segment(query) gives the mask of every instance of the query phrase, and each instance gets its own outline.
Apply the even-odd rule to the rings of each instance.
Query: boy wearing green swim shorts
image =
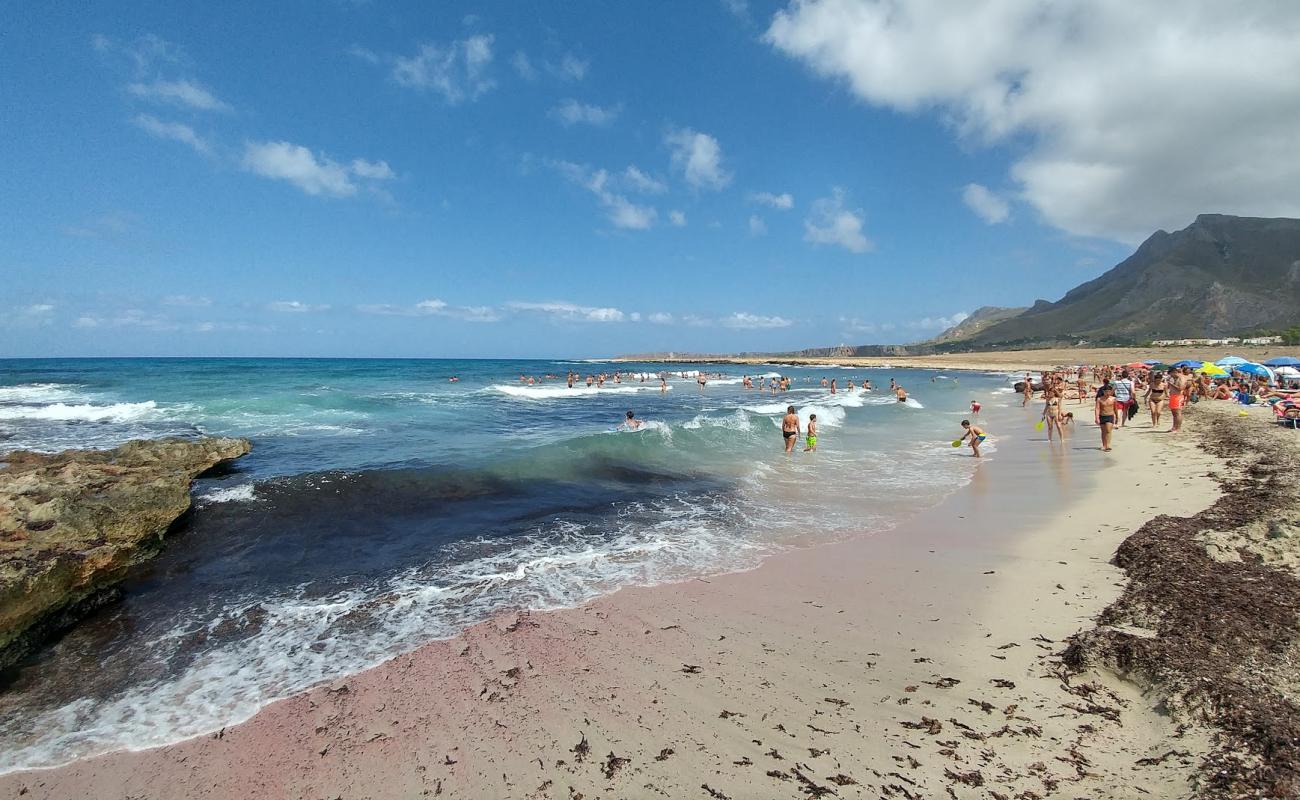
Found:
[[[817,449],[817,418],[816,414],[810,414],[807,431],[805,452],[814,451]]]

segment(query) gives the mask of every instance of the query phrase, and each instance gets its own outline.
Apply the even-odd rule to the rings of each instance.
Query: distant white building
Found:
[[[1264,336],[1262,337],[1257,337],[1247,338],[1242,340],[1242,344],[1259,345],[1279,344],[1283,341],[1281,336]]]
[[[1231,337],[1214,339],[1208,338],[1192,338],[1157,340],[1153,341],[1153,345],[1158,346],[1219,346],[1243,343],[1241,338]],[[1274,343],[1270,341],[1248,339],[1244,343]],[[1280,337],[1266,337],[1265,338],[1280,341]]]

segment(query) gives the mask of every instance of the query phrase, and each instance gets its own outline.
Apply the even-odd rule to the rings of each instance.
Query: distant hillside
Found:
[[[1007,307],[985,306],[977,309],[959,324],[949,328],[927,342],[937,344],[969,338],[980,333],[992,325],[1021,314],[1026,311],[1028,307]]]
[[[979,349],[987,346],[1069,344],[1084,340],[1094,344],[1129,344],[1165,338],[1228,336],[1268,329],[1284,329],[1300,323],[1300,220],[1201,215],[1188,228],[1172,233],[1157,231],[1130,257],[1096,279],[1080,285],[1056,302],[1041,300],[1024,313],[987,326],[943,348]]]

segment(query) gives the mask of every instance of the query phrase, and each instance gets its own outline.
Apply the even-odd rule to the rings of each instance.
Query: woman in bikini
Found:
[[[1114,387],[1106,383],[1095,401],[1095,422],[1101,428],[1102,450],[1107,452],[1111,451],[1111,440],[1117,414],[1119,410],[1115,395]]]
[[[1156,374],[1153,378],[1145,398],[1151,417],[1153,427],[1158,426],[1166,397],[1168,392],[1163,375]]]
[[[1061,404],[1061,393],[1056,387],[1045,389],[1045,403],[1042,418],[1045,423],[1048,441],[1053,441],[1053,429],[1058,435],[1063,441],[1064,436],[1061,426],[1062,409]]]

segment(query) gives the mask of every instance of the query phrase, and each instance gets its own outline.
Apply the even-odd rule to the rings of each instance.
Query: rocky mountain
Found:
[[[1027,311],[1027,307],[1009,307],[983,306],[973,312],[961,322],[947,329],[928,342],[937,344],[969,338],[975,336],[994,324],[1019,315]]]
[[[1145,241],[1134,254],[1098,278],[1078,286],[1056,302],[1040,300],[1023,313],[943,341],[943,349],[1072,344],[1085,340],[1093,344],[1130,344],[1164,338],[1217,337],[1267,330],[1281,330],[1300,323],[1300,220],[1283,218],[1251,218],[1209,214],[1199,216],[1188,228],[1172,233],[1158,231]],[[942,336],[960,332],[954,328]]]

